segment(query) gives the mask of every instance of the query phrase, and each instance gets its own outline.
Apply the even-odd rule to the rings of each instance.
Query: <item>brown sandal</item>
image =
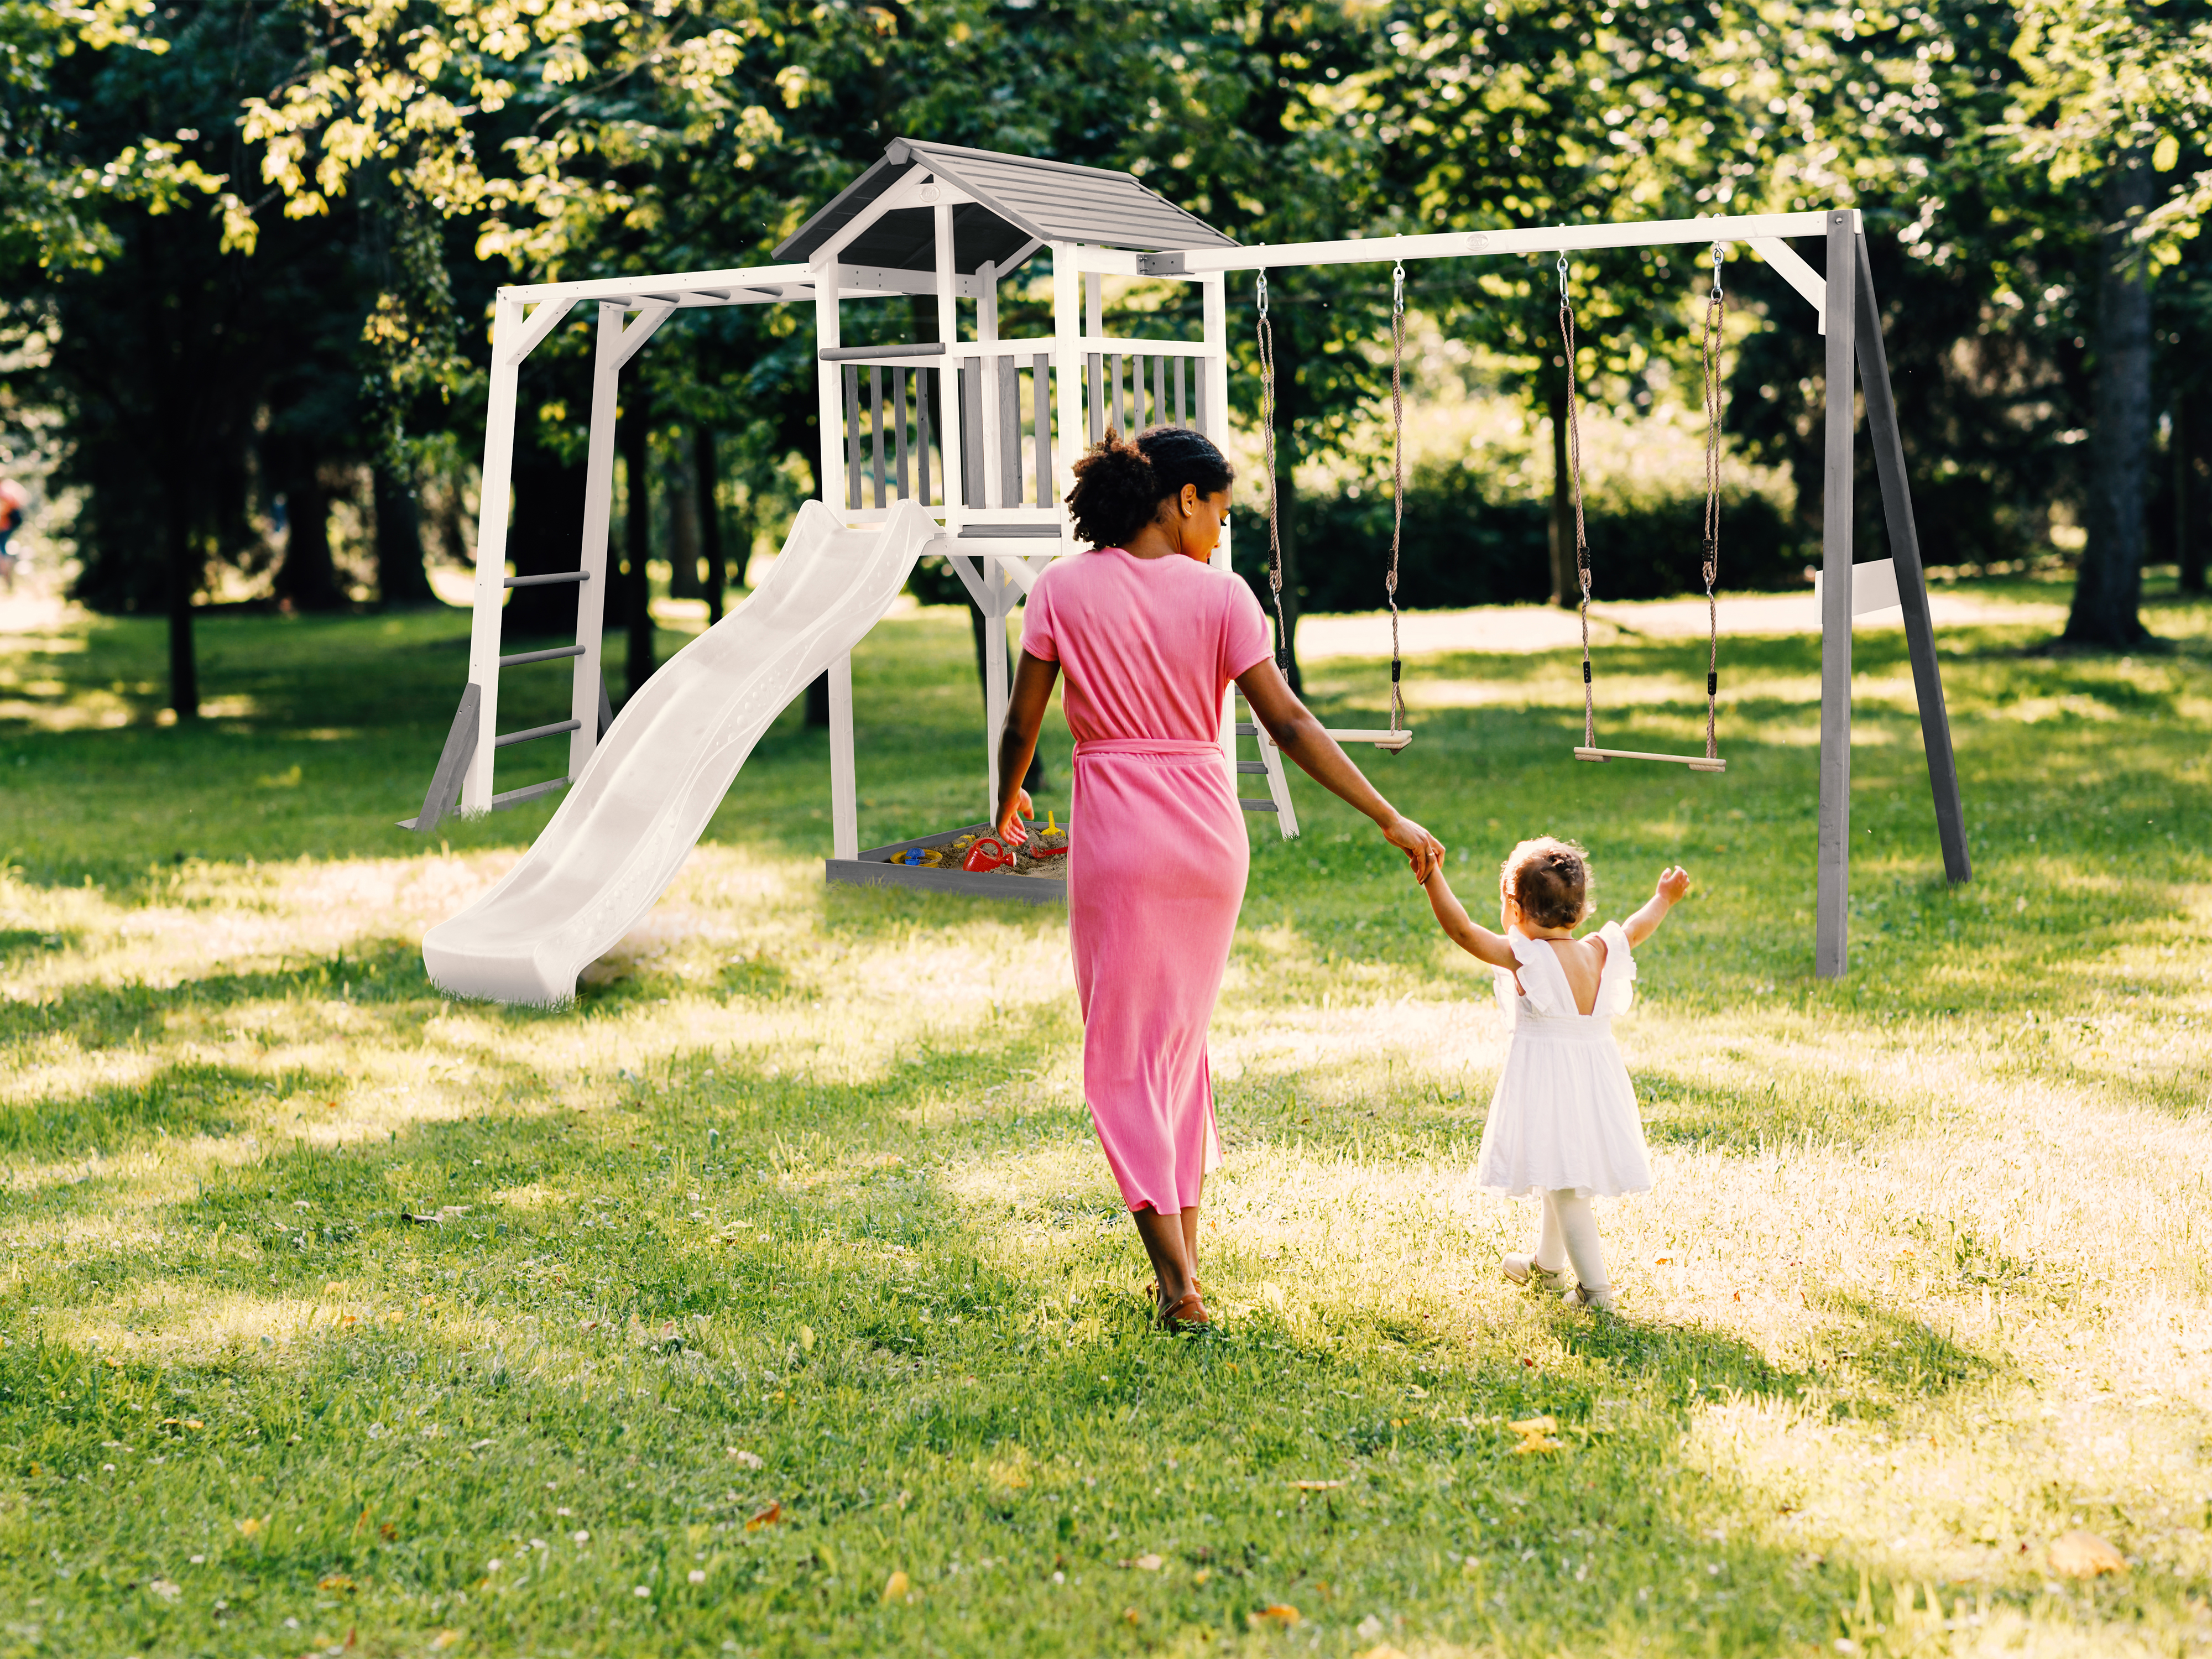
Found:
[[[1194,1289],[1171,1305],[1162,1307],[1159,1316],[1162,1327],[1171,1333],[1184,1330],[1201,1330],[1212,1328],[1212,1321],[1205,1307],[1199,1291]]]

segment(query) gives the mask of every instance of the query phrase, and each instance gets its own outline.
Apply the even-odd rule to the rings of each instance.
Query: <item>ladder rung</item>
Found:
[[[584,654],[585,647],[578,645],[568,647],[550,648],[502,656],[498,659],[498,665],[502,668],[556,659],[579,657]]]
[[[1573,750],[1575,759],[1601,763],[1613,759],[1632,760],[1682,764],[1694,771],[1717,773],[1725,772],[1726,760],[1698,756],[1676,755],[1578,747]]]
[[[1276,803],[1271,799],[1240,798],[1239,804],[1243,810],[1249,812],[1275,812],[1279,811]]]
[[[1264,762],[1250,762],[1238,761],[1236,767],[1237,771],[1241,774],[1265,775],[1269,769]]]
[[[1235,728],[1236,736],[1243,737],[1254,737],[1259,735],[1259,728],[1255,722],[1237,722]]]
[[[507,577],[502,585],[508,589],[550,585],[580,583],[590,580],[590,573],[584,570]]]
[[[1324,728],[1326,734],[1340,744],[1352,743],[1370,744],[1377,747],[1394,750],[1404,749],[1413,741],[1413,734],[1410,730]]]
[[[499,810],[520,805],[566,787],[572,781],[566,776],[495,794],[490,802],[491,810]]]
[[[580,729],[581,721],[572,719],[567,721],[550,724],[499,736],[495,738],[495,748],[501,748]]]

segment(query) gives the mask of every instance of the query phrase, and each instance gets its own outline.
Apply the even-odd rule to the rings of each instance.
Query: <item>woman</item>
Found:
[[[1057,675],[1068,674],[1064,708],[1075,743],[1067,880],[1071,944],[1085,1024],[1085,1091],[1100,1140],[1155,1270],[1159,1319],[1170,1328],[1209,1324],[1196,1274],[1197,1218],[1205,1175],[1219,1163],[1205,1041],[1247,879],[1249,850],[1243,816],[1224,768],[1218,732],[1224,691],[1233,678],[1275,743],[1309,775],[1374,820],[1424,880],[1443,848],[1379,795],[1290,690],[1270,657],[1266,617],[1243,582],[1208,565],[1229,511],[1232,470],[1211,441],[1188,428],[1160,427],[1127,441],[1111,432],[1078,464],[1069,503],[1078,536],[1096,550],[1047,569],[1027,600],[1022,652],[1000,747],[998,832],[1011,845],[1024,841],[1031,802],[1021,787]]]

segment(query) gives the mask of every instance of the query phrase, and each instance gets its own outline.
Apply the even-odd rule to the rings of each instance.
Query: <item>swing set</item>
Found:
[[[1262,418],[1268,444],[1271,590],[1283,649],[1279,538],[1273,478],[1274,364],[1264,278],[1268,269],[1385,261],[1392,262],[1394,520],[1386,594],[1392,617],[1391,717],[1387,731],[1332,731],[1338,740],[1401,749],[1412,740],[1403,714],[1397,588],[1403,512],[1403,269],[1407,259],[1556,254],[1561,339],[1569,380],[1567,450],[1574,514],[1584,690],[1584,732],[1573,757],[1595,763],[1640,760],[1722,774],[1717,726],[1722,330],[1726,313],[1721,265],[1729,246],[1748,248],[1812,307],[1826,343],[1822,579],[1819,594],[1822,647],[1815,973],[1827,978],[1843,974],[1848,957],[1851,647],[1855,616],[1893,605],[1902,611],[1945,873],[1955,884],[1972,878],[1960,797],[1923,574],[1863,226],[1856,210],[1839,210],[1163,252],[1138,258],[1139,274],[1193,278],[1242,269],[1258,271]],[[1601,747],[1596,729],[1593,660],[1588,636],[1592,572],[1583,508],[1574,309],[1567,280],[1569,253],[1702,244],[1713,249],[1701,348],[1706,421],[1703,584],[1709,608],[1705,753],[1667,754]],[[1858,422],[1854,386],[1862,394],[1882,500],[1889,559],[1854,562],[1853,453]],[[1826,270],[1817,270],[1790,246],[1795,238],[1822,242]]]

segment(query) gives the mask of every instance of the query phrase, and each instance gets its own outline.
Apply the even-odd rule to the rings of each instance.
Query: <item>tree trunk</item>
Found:
[[[718,486],[720,477],[714,434],[704,422],[694,422],[693,474],[697,494],[696,513],[705,567],[705,587],[710,627],[721,620],[728,581],[724,552]]]
[[[185,493],[187,481],[180,477],[172,481],[167,513],[169,557],[167,585],[170,690],[169,706],[179,721],[196,720],[199,712],[192,600],[204,571],[191,537],[189,507]]]
[[[699,571],[700,554],[700,520],[697,490],[690,456],[684,452],[680,441],[662,485],[667,509],[667,535],[672,573],[669,592],[672,598],[704,598]]]
[[[1297,625],[1299,617],[1298,557],[1296,419],[1299,396],[1299,351],[1294,317],[1279,313],[1275,353],[1276,389],[1273,413],[1276,451],[1274,487],[1280,558],[1280,629],[1277,657],[1292,691],[1303,696],[1303,675],[1296,653]]]
[[[1578,574],[1574,548],[1571,489],[1567,444],[1568,404],[1565,381],[1555,383],[1548,393],[1548,411],[1551,428],[1553,473],[1548,525],[1548,540],[1551,580],[1550,605],[1577,610],[1580,600]]]
[[[372,471],[380,601],[387,608],[419,606],[432,603],[434,598],[427,577],[419,510],[410,481],[381,467]]]
[[[2145,537],[2145,491],[2152,434],[2150,302],[2142,255],[2127,232],[2150,206],[2153,184],[2140,152],[2130,152],[2109,171],[2103,194],[2103,260],[2096,323],[2096,365],[2086,543],[2064,638],[2072,643],[2120,648],[2136,646],[2148,636],[2138,614]]]
[[[343,610],[348,599],[337,584],[327,528],[332,499],[312,459],[298,470],[287,489],[287,538],[285,553],[273,583],[276,597],[295,610],[312,612]]]
[[[2174,402],[2172,440],[2176,457],[2176,550],[2179,590],[2185,596],[2202,596],[2206,590],[2206,540],[2204,533],[2203,495],[2197,488],[2199,467],[2204,444],[2199,423],[2195,422],[2190,398],[2178,392]]]
[[[626,514],[624,604],[627,620],[626,697],[635,696],[655,669],[649,574],[651,501],[648,459],[650,413],[647,392],[641,378],[633,386],[621,417],[620,435],[624,461]]]
[[[517,574],[543,574],[578,569],[585,487],[585,466],[568,462],[538,441],[537,422],[523,410],[518,416],[513,473],[513,512],[507,552]],[[502,637],[507,640],[540,639],[573,643],[580,603],[599,606],[604,627],[620,625],[622,584],[610,580],[607,593],[582,592],[579,585],[553,584],[511,589],[502,618]],[[466,550],[473,562],[474,547]]]

